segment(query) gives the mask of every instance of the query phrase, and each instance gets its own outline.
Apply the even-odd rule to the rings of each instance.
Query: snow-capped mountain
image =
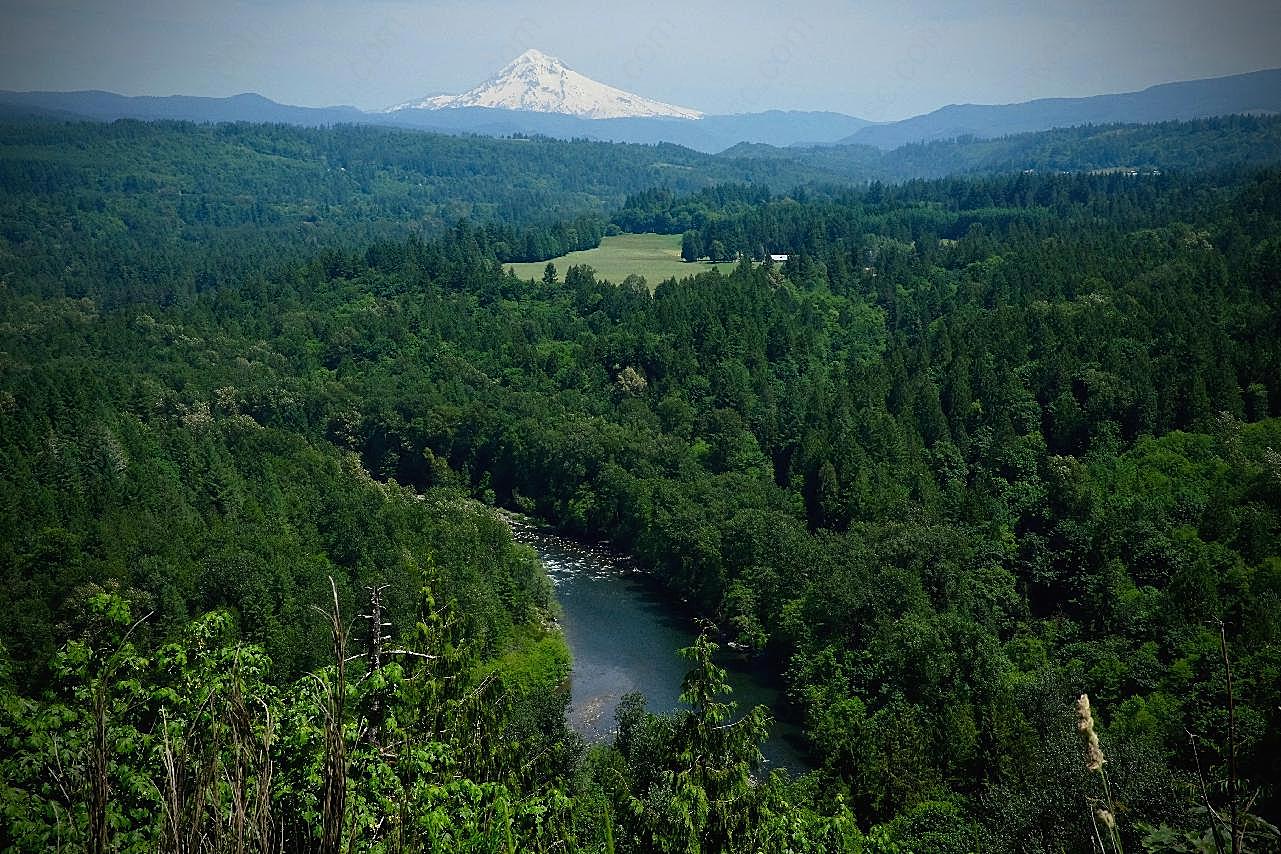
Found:
[[[460,95],[435,95],[389,108],[388,113],[412,109],[436,110],[453,108],[480,107],[562,114],[591,119],[601,119],[631,117],[700,119],[703,113],[639,96],[593,80],[568,68],[558,59],[531,48],[484,83]]]

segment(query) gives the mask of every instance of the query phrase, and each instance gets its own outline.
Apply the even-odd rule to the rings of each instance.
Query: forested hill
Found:
[[[606,220],[629,195],[658,186],[679,195],[727,182],[744,183],[780,193],[805,185],[903,180],[957,173],[1118,169],[1189,171],[1262,165],[1281,157],[1281,118],[1235,118],[1160,125],[1073,129],[999,139],[936,143],[883,152],[863,145],[800,150],[745,146],[714,157],[671,145],[648,146],[545,139],[490,139],[350,126],[311,129],[284,125],[0,121],[0,260],[27,282],[42,281],[47,293],[154,299],[161,293],[194,292],[330,248],[359,249],[376,240],[439,236],[463,218],[490,228],[496,254],[504,261],[541,260],[597,244]]]
[[[529,281],[503,271],[515,235],[566,236],[578,227],[531,210],[358,245],[357,207],[318,207],[315,251],[267,223],[240,258],[194,283],[191,270],[255,231],[239,209],[188,233],[187,189],[234,187],[224,135],[279,142],[246,159],[265,205],[291,221],[290,144],[385,139],[375,131],[120,124],[66,128],[68,142],[26,143],[5,194],[0,323],[0,849],[362,851],[1097,851],[1201,851],[1276,847],[1281,772],[1281,173],[1274,167],[1152,174],[1017,174],[857,187],[715,187],[694,168],[677,191],[636,180],[612,225],[676,231],[744,253],[733,271],[659,282],[602,282],[585,266]],[[620,706],[614,743],[588,748],[565,727],[567,657],[543,574],[484,504],[520,509],[570,532],[611,539],[718,627],[688,651],[687,710],[654,716],[636,696]],[[762,772],[758,747],[770,723],[764,709],[732,711],[710,643],[730,640],[782,675],[817,769],[802,780]],[[399,172],[372,170],[367,201],[393,209]],[[458,194],[486,173],[461,158]],[[541,151],[542,142],[497,142],[495,152]]]
[[[728,181],[752,183],[781,190],[815,179],[819,172],[790,163],[711,157],[678,147],[452,136],[351,126],[312,129],[283,125],[152,123],[122,121],[111,123],[0,122],[0,234],[4,239],[4,264],[28,281],[42,281],[49,292],[154,298],[163,291],[197,291],[220,281],[313,255],[323,248],[361,248],[376,240],[439,236],[462,219],[506,228],[499,249],[505,260],[536,260],[597,244],[601,220],[629,194],[658,184],[682,193]],[[583,218],[599,221],[584,229]]]
[[[368,113],[349,107],[300,107],[277,103],[252,92],[224,98],[183,96],[126,96],[100,91],[42,92],[0,91],[0,114],[103,120],[123,119],[282,123],[313,127],[341,123],[407,127],[453,134],[477,133],[492,136],[519,134],[643,143],[671,142],[711,154],[743,141],[784,146],[809,143],[858,144],[888,150],[907,144],[971,136],[984,138],[1093,124],[1149,123],[1244,114],[1274,115],[1281,107],[1281,69],[1268,69],[1242,74],[1156,85],[1142,91],[1071,98],[1046,98],[1011,104],[952,104],[927,113],[896,121],[876,123],[840,113],[772,110],[766,112],[703,116],[698,119],[636,116],[596,119],[539,110],[455,106],[447,109],[397,109]]]
[[[739,145],[724,152],[723,157],[789,160],[854,182],[877,180],[888,182],[962,174],[996,174],[1028,170],[1040,172],[1142,171],[1165,170],[1190,171],[1266,166],[1281,161],[1281,116],[1230,116],[1191,121],[1148,124],[1100,124],[980,139],[970,136],[907,144],[888,150],[857,144],[782,149],[764,145]]]

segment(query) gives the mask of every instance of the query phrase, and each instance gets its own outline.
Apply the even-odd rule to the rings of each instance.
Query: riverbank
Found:
[[[606,544],[587,544],[558,535],[530,518],[499,510],[516,540],[534,549],[546,568],[560,612],[560,627],[572,655],[570,721],[572,728],[590,742],[610,741],[615,730],[614,711],[626,693],[643,693],[650,711],[663,714],[683,708],[679,698],[688,663],[676,651],[693,643],[698,631],[692,615],[645,573],[638,571],[632,559],[611,550]],[[803,752],[801,730],[781,715],[785,698],[777,677],[756,663],[723,647],[716,659],[726,670],[740,711],[759,705],[768,707],[776,720],[763,750],[768,765],[800,773],[811,767]]]

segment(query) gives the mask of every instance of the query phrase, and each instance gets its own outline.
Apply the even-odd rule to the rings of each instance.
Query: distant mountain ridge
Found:
[[[836,141],[867,125],[867,120],[832,112],[769,111],[749,114],[706,116],[696,120],[667,117],[632,117],[589,119],[564,114],[483,107],[452,107],[440,109],[409,109],[386,112],[365,112],[349,106],[318,108],[281,105],[254,93],[222,98],[187,96],[125,96],[107,92],[89,90],[73,92],[0,92],[0,114],[35,116],[64,120],[87,119],[105,121],[121,119],[284,123],[311,127],[338,124],[375,124],[453,134],[466,133],[494,136],[528,134],[646,144],[673,143],[711,154],[745,140],[777,146]]]
[[[56,113],[88,119],[111,121],[124,118],[146,120],[180,120],[202,122],[234,122],[238,121],[293,124],[311,126],[364,122],[369,114],[350,106],[315,108],[280,104],[255,93],[245,93],[225,98],[177,95],[165,96],[127,96],[96,90],[67,92],[16,92],[0,91],[0,104],[32,113]]]
[[[1281,68],[1222,77],[1162,84],[1136,92],[1073,98],[1053,98],[1003,105],[949,105],[929,113],[895,122],[868,126],[839,141],[843,144],[866,144],[889,150],[905,144],[972,136],[986,138],[1089,124],[1135,123],[1142,124],[1173,120],[1187,120],[1234,114],[1281,112]]]
[[[585,94],[567,82],[564,92],[541,76],[552,57],[527,51],[525,67],[537,80],[530,105],[543,97],[582,114],[466,103],[473,100],[506,103],[519,94],[517,89],[479,87],[461,96],[431,96],[390,111],[366,112],[350,106],[316,108],[283,105],[253,93],[220,98],[173,95],[132,97],[97,91],[63,92],[0,92],[0,114],[65,119],[167,119],[200,122],[268,122],[315,126],[339,124],[378,124],[440,132],[505,136],[524,134],[650,144],[668,142],[711,154],[741,143],[758,143],[778,147],[858,144],[891,150],[907,143],[937,141],[966,136],[985,138],[1090,124],[1139,124],[1247,113],[1281,113],[1281,69],[1154,86],[1140,92],[1079,98],[1054,98],[1007,105],[954,105],[901,121],[878,124],[853,116],[830,112],[772,111],[730,115],[607,115],[621,106],[598,91]],[[678,112],[684,109],[640,99]]]

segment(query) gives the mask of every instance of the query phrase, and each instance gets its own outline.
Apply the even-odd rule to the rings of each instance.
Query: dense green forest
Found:
[[[1281,774],[1281,172],[1224,160],[1155,174],[1003,174],[851,187],[792,163],[754,176],[683,151],[581,142],[461,140],[382,131],[124,123],[5,125],[0,223],[0,847],[16,850],[554,851],[1204,851],[1277,848]],[[607,537],[715,624],[690,650],[684,711],[656,716],[635,696],[620,706],[614,743],[587,747],[564,723],[569,661],[542,569],[485,504],[518,509],[576,535]],[[588,267],[521,281],[503,263],[599,238],[608,229],[672,232],[743,257],[733,270],[659,283],[599,281]],[[732,640],[782,672],[817,769],[799,778],[759,770],[766,710],[734,708],[712,648]],[[1207,132],[1195,124],[1159,127],[1167,139]],[[679,179],[655,169],[691,156]],[[434,174],[417,196],[406,176]]]
[[[375,241],[439,238],[462,219],[487,227],[492,250],[504,261],[538,261],[597,245],[606,221],[629,195],[660,187],[680,196],[724,183],[744,183],[781,193],[802,184],[908,180],[966,172],[992,173],[1127,168],[1188,170],[1266,165],[1281,159],[1281,118],[1236,117],[1188,123],[1071,129],[990,140],[963,140],[904,147],[887,153],[863,145],[791,150],[745,145],[712,157],[673,145],[644,146],[532,138],[457,137],[361,126],[318,128],[272,125],[120,121],[109,124],[0,120],[0,264],[28,284],[39,282],[46,295],[91,296],[98,300],[153,301],[200,291],[227,279],[256,274],[336,248],[359,252]]]
[[[149,300],[202,290],[225,278],[252,274],[332,248],[362,249],[377,240],[439,237],[463,218],[489,227],[492,247],[507,261],[540,260],[598,244],[603,220],[629,194],[657,184],[686,192],[727,181],[746,181],[782,189],[816,176],[812,169],[788,162],[712,157],[671,145],[650,146],[438,135],[358,126],[311,129],[293,126],[120,121],[108,125],[89,123],[0,122],[0,233],[7,249],[2,262],[28,283],[40,282],[46,294],[90,295],[100,299]]]

